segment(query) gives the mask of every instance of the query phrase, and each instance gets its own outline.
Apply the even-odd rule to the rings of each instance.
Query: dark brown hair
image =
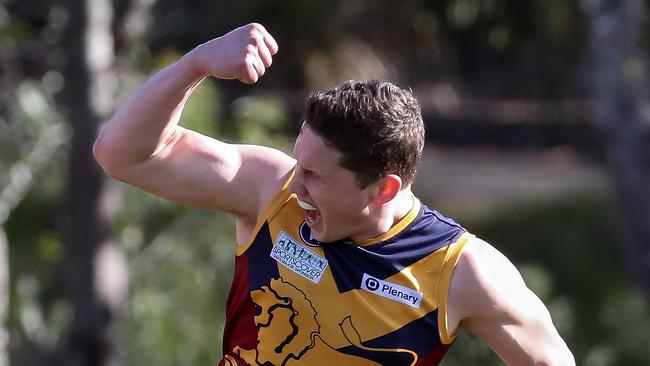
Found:
[[[370,81],[348,81],[340,86],[327,91],[314,93],[307,99],[304,118],[309,127],[325,140],[328,144],[342,153],[341,166],[354,172],[361,187],[365,187],[389,174],[395,174],[400,176],[405,186],[413,181],[422,152],[424,141],[424,127],[419,104],[410,90],[403,89],[387,81],[372,80]]]

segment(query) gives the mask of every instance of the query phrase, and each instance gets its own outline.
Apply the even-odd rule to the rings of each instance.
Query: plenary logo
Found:
[[[373,292],[378,290],[379,288],[379,282],[374,278],[369,276],[366,278],[365,276],[365,285],[368,290]]]
[[[410,288],[379,279],[364,273],[361,284],[361,288],[374,294],[395,301],[408,305],[415,308],[419,308],[423,297],[423,294]]]
[[[315,247],[320,247],[320,243],[314,238],[312,236],[310,227],[303,221],[300,226],[299,231],[300,236],[303,242],[304,242],[310,246]]]

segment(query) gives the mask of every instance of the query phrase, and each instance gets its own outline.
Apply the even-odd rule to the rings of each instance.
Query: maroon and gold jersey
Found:
[[[296,197],[288,191],[285,184],[258,221],[253,239],[249,243],[238,248],[234,278],[227,304],[223,349],[224,356],[219,365],[347,365],[437,365],[455,337],[447,332],[446,299],[452,272],[470,235],[461,226],[414,200],[414,206],[409,213],[384,235],[361,243],[348,240],[322,244],[311,237],[309,228],[304,222],[304,211],[297,203]]]

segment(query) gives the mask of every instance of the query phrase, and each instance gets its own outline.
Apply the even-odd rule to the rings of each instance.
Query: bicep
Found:
[[[228,144],[186,129],[178,127],[177,134],[171,141],[150,158],[131,167],[115,177],[157,195],[181,204],[196,207],[202,207],[219,210],[254,219],[262,203],[272,190],[277,190],[283,178],[293,165],[293,160],[285,154],[273,149],[260,146]]]
[[[542,302],[525,284],[518,271],[511,262],[489,244],[478,241],[464,254],[459,263],[459,278],[463,284],[456,283],[456,290],[460,284],[464,289],[455,292],[469,305],[464,305],[465,313],[459,324],[478,336],[492,348],[502,360],[511,365],[530,365],[539,364],[568,365],[573,364],[572,356],[553,324],[550,314]]]

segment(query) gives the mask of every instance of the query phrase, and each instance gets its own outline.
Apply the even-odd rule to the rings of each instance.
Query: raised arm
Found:
[[[462,326],[475,334],[488,344],[507,365],[537,365],[574,366],[575,362],[571,353],[553,324],[549,312],[539,298],[527,287],[518,271],[508,259],[486,242],[474,238],[466,247],[453,274],[448,296],[448,315],[450,332]]]
[[[124,104],[101,131],[93,150],[95,157],[107,174],[132,185],[182,204],[210,208],[230,212],[253,223],[261,208],[278,187],[293,164],[293,159],[276,150],[259,146],[231,145],[178,126],[184,105],[197,85],[207,76],[225,79],[237,79],[245,83],[255,83],[271,64],[278,47],[272,36],[260,24],[249,24],[195,48],[175,63],[161,70],[142,85]]]

